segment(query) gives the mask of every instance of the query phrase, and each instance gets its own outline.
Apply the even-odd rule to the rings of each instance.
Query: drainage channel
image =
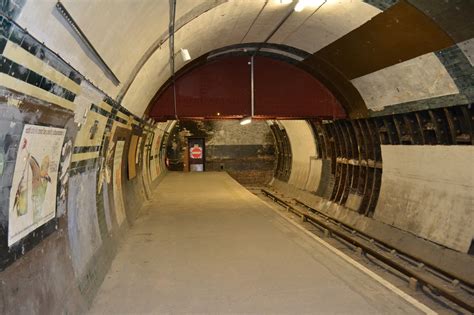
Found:
[[[441,296],[460,307],[470,312],[474,312],[474,289],[472,285],[455,278],[448,274],[408,255],[377,240],[348,226],[337,220],[328,216],[321,212],[296,199],[289,199],[278,195],[265,189],[260,189],[259,192],[284,208],[288,211],[300,217],[303,222],[308,222],[322,232],[327,237],[332,237],[354,249],[359,255],[374,258],[386,266],[402,274],[408,278],[409,286],[415,290],[422,287],[426,288],[435,296]]]

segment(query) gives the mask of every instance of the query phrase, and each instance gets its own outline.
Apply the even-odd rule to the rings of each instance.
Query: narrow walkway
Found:
[[[154,204],[138,219],[120,250],[92,306],[90,314],[161,314],[206,313],[233,314],[237,313],[256,314],[419,314],[418,310],[384,287],[331,252],[281,217],[272,209],[237,183],[225,173],[169,173],[157,189]]]

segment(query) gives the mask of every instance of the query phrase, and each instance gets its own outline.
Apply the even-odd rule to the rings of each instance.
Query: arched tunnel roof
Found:
[[[303,51],[308,55],[297,62],[334,89],[339,90],[338,97],[352,118],[368,116],[368,110],[378,111],[387,107],[425,99],[450,96],[459,104],[470,97],[452,77],[448,65],[442,57],[444,51],[458,44],[464,51],[463,57],[473,62],[472,50],[474,27],[472,17],[474,6],[473,1],[427,1],[419,0],[351,1],[345,0],[307,1],[308,5],[301,13],[293,10],[296,2],[274,0],[210,1],[176,0],[175,24],[172,29],[172,1],[143,0],[139,1],[81,1],[65,0],[61,2],[121,83],[114,84],[71,34],[60,14],[54,11],[55,0],[26,2],[16,21],[72,64],[77,65],[79,72],[87,73],[90,80],[136,115],[141,116],[158,90],[171,76],[170,57],[178,53],[181,48],[188,49],[193,58],[198,58],[218,49],[230,45],[265,42],[282,45]],[[187,64],[180,58],[175,58],[176,72]],[[170,51],[170,38],[174,41],[174,51]],[[286,54],[279,50],[273,50],[274,54]]]
[[[333,93],[321,82],[305,71],[284,61],[271,58],[258,56],[253,59],[253,81],[251,77],[251,63],[247,56],[236,56],[222,55],[211,60],[204,58],[201,63],[198,58],[196,66],[186,67],[177,76],[174,87],[172,80],[164,84],[150,104],[149,109],[149,116],[157,120],[180,118],[239,118],[247,116],[251,116],[268,119],[308,118],[312,117],[330,119],[342,118],[346,117],[344,108]],[[254,111],[251,110],[251,88],[252,80],[254,85]],[[174,92],[176,92],[176,106],[174,106]]]
[[[82,314],[102,300],[106,311],[93,308],[90,313],[183,312],[206,310],[217,300],[223,304],[213,312],[278,313],[294,313],[307,304],[309,313],[326,309],[340,312],[378,313],[400,313],[408,301],[427,313],[474,312],[474,167],[474,0],[1,0],[0,13],[0,313]],[[340,273],[346,260],[355,272]],[[114,299],[104,298],[100,291],[114,294]],[[247,309],[246,302],[261,304]],[[378,281],[367,287],[369,278]]]

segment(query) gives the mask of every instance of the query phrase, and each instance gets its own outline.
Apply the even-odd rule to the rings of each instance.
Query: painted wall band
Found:
[[[20,46],[28,52],[53,68],[79,85],[83,79],[81,75],[66,63],[62,61],[59,57],[39,42],[9,19],[7,17],[0,15],[0,34],[14,43]]]
[[[33,71],[62,86],[66,89],[72,92],[77,95],[81,90],[80,85],[75,82],[58,71],[42,60],[31,54],[16,44],[7,40],[3,51],[3,55],[9,59]],[[1,46],[0,48],[0,54],[1,52]]]
[[[4,56],[1,56],[0,67],[0,72],[8,75],[14,78],[22,81],[46,91],[64,99],[70,102],[74,102],[76,95],[72,92],[56,83],[41,75],[15,62]]]
[[[409,60],[427,53],[440,50],[456,44],[437,23],[406,1],[402,0],[361,26],[322,49],[315,54],[338,68],[341,73],[348,79],[353,79],[404,61]]]
[[[4,73],[0,72],[0,79],[4,87],[32,96],[44,101],[60,106],[69,110],[74,111],[76,107],[75,104],[65,99],[53,94],[46,91],[45,90],[23,81],[19,80]]]

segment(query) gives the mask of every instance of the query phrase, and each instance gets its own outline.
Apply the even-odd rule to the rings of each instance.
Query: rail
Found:
[[[348,243],[385,264],[423,285],[431,289],[434,293],[442,296],[448,300],[464,308],[470,312],[474,312],[474,307],[473,288],[465,283],[460,283],[458,279],[453,279],[448,275],[444,274],[439,270],[432,272],[428,272],[425,269],[430,267],[421,262],[416,260],[402,252],[398,252],[394,249],[362,233],[351,228],[337,220],[328,216],[296,199],[292,199],[312,212],[308,213],[293,206],[286,201],[265,189],[260,189],[263,194],[284,207],[289,211],[301,217],[303,221],[306,221]]]

